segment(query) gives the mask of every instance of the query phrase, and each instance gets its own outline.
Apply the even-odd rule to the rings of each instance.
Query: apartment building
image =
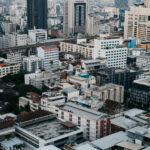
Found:
[[[60,82],[60,74],[58,73],[44,72],[41,74],[39,74],[41,75],[30,80],[30,84],[39,89],[42,89],[43,86],[49,86],[54,84],[54,85]]]
[[[34,55],[31,55],[33,56],[23,58],[23,70],[25,70],[27,72],[32,72],[32,73],[36,71],[37,70],[42,68],[42,59]]]
[[[20,64],[14,64],[0,63],[0,78],[1,78],[9,74],[16,74],[20,72],[20,66],[21,68]]]
[[[84,43],[77,44],[79,43],[75,41],[68,41],[66,42],[60,42],[60,50],[63,52],[72,52],[77,53],[82,55],[80,56],[83,56],[85,58],[92,58],[92,54],[94,46],[92,44],[84,42]]]
[[[43,68],[45,71],[56,70],[59,68],[59,50],[57,46],[55,45],[48,45],[50,46],[46,46],[38,47],[37,51],[37,55],[41,60],[42,58],[43,64]]]
[[[121,103],[125,102],[124,101],[124,87],[119,85],[113,84],[109,83],[111,84],[107,84],[103,86],[98,87],[100,86],[91,85],[91,87],[90,88],[85,90],[85,95],[88,96],[93,96],[98,98],[102,100],[102,101],[106,101],[107,99]]]
[[[50,112],[56,114],[58,114],[58,110],[59,110],[57,106],[57,105],[61,105],[65,103],[66,97],[64,95],[55,93],[56,92],[44,92],[43,94],[42,92],[41,105],[41,110],[49,111]]]
[[[104,38],[96,39],[94,40],[94,44],[93,59],[96,59],[102,57],[106,58],[106,66],[110,68],[126,68],[127,58],[127,47],[122,46],[123,40],[122,38],[112,39],[108,37],[109,38]]]
[[[130,10],[126,11],[125,14],[124,32],[124,39],[127,39],[131,37],[135,37],[140,40],[143,41],[150,41],[150,12],[149,1],[147,1],[149,0],[145,1],[145,5],[139,3],[139,4],[134,5],[130,7]]]
[[[47,40],[47,31],[43,29],[36,29],[32,30],[29,30],[28,33],[29,38],[33,41],[31,42],[43,42]]]
[[[39,94],[33,92],[29,92],[28,94],[27,92],[27,96],[29,99],[30,110],[32,111],[36,111],[39,110],[40,107],[41,97]]]
[[[83,128],[84,132],[84,137],[90,140],[95,140],[95,139],[103,137],[110,134],[110,120],[108,116],[106,114],[83,107],[80,105],[79,105],[72,103],[66,103],[66,104],[60,107],[59,110],[58,118],[59,118],[64,121],[69,121],[77,125],[82,128]]]
[[[96,72],[100,69],[102,69],[106,67],[106,59],[104,58],[100,58],[102,59],[95,59],[97,60],[92,59],[88,60],[83,60],[81,61],[82,71],[88,73]]]

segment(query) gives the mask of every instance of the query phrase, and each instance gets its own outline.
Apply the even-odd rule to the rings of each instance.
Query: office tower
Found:
[[[33,29],[35,27],[38,29],[46,29],[47,27],[47,0],[27,0],[27,9],[28,25],[28,29]]]
[[[131,6],[129,11],[126,11],[125,15],[124,32],[124,38],[127,39],[131,37],[135,37],[140,40],[144,42],[149,41],[150,41],[150,0],[146,0],[144,4],[144,5],[141,3],[137,4],[133,6]]]
[[[64,5],[64,35],[65,37],[70,36],[77,35],[79,33],[85,34],[86,32],[86,24],[88,8],[87,0],[79,0],[81,1],[75,0],[68,0]]]
[[[128,0],[115,0],[115,7],[117,8],[124,9],[128,8]]]

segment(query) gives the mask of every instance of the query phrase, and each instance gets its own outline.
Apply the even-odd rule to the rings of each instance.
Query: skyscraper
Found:
[[[86,7],[88,7],[87,0],[69,0],[65,3],[64,8],[64,36],[68,36],[77,35],[79,33],[85,34],[86,32],[86,24],[88,8]]]
[[[129,11],[126,11],[125,15],[124,32],[124,38],[126,39],[131,37],[135,37],[140,40],[144,42],[146,41],[150,41],[150,0],[145,0],[144,6],[142,3],[136,4],[133,6],[131,6]]]
[[[47,27],[47,0],[27,0],[27,9],[28,25],[28,29],[33,29],[35,27],[38,29],[46,29]]]

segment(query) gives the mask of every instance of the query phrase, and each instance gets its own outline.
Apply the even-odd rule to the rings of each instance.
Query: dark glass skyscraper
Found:
[[[35,27],[38,29],[46,29],[47,27],[47,0],[27,0],[27,9],[28,25],[28,29],[33,29]]]

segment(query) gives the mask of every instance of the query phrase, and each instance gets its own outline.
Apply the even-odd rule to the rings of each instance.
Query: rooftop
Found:
[[[101,149],[101,150],[105,150],[110,148],[114,146],[118,143],[123,141],[127,141],[128,139],[127,135],[125,134],[127,133],[120,131],[122,132],[118,132],[116,133],[105,137],[92,142],[92,144]]]
[[[62,122],[59,120],[55,118],[51,119],[50,121],[50,119],[46,121],[37,123],[27,126],[24,127],[25,130],[40,138],[44,140],[49,140],[60,136],[77,130],[78,128],[74,125],[71,124],[73,123],[66,122]]]
[[[97,150],[99,149],[95,148],[90,144],[86,143],[87,144],[84,144],[74,147],[75,150]]]
[[[139,135],[149,138],[150,138],[150,130],[148,128],[144,127],[136,126],[138,127],[135,127],[127,131],[138,135]]]
[[[118,117],[111,120],[111,123],[117,126],[121,127],[125,129],[129,129],[135,127],[136,126],[136,122],[122,116],[120,117]]]
[[[70,76],[67,78],[71,79],[76,80],[80,82],[86,82],[88,80],[86,78],[78,76]]]
[[[131,109],[129,110],[124,112],[124,115],[129,117],[133,117],[140,114],[144,113],[145,111],[140,109],[134,108],[135,109]]]
[[[85,108],[85,107],[69,102],[71,103],[67,103],[61,108],[66,111],[71,112],[80,116],[85,116],[91,119],[95,120],[99,120],[103,118],[107,117],[107,114],[102,113],[97,111],[95,111],[91,109]]]
[[[60,149],[52,145],[50,145],[48,146],[42,147],[35,150],[60,150]]]
[[[42,49],[46,51],[51,50],[57,49],[59,48],[55,45],[51,45],[47,46],[41,46]]]
[[[147,86],[150,86],[150,78],[147,78],[143,79],[135,80],[134,83]]]
[[[71,88],[67,88],[63,89],[63,92],[68,93],[76,92],[79,91],[74,88],[70,87]]]
[[[41,110],[37,110],[39,111],[31,112],[23,114],[17,116],[17,122],[19,123],[31,120],[45,116],[47,116],[51,114],[52,113],[45,111]]]
[[[22,142],[19,138],[14,137],[16,138],[11,139],[7,141],[3,141],[2,140],[1,145],[7,149],[11,149],[9,148],[12,147],[15,145],[19,145],[23,144],[23,140]]]
[[[122,141],[124,142],[121,142],[117,144],[116,145],[123,148],[131,150],[142,150],[143,148],[144,147],[137,144],[130,143],[126,141]]]

